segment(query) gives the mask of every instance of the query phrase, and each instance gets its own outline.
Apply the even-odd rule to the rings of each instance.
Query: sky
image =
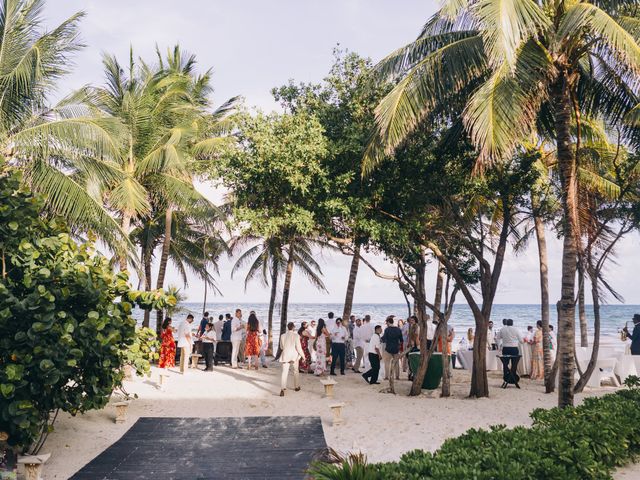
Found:
[[[101,54],[105,52],[116,55],[124,65],[128,62],[129,48],[133,46],[135,56],[154,59],[156,45],[163,51],[179,42],[183,49],[196,54],[201,71],[212,68],[213,99],[216,106],[236,95],[243,95],[247,105],[267,111],[279,109],[269,90],[293,79],[297,82],[320,81],[327,73],[333,61],[332,50],[336,45],[377,61],[396,48],[411,41],[437,6],[437,0],[232,0],[190,0],[181,2],[162,0],[48,0],[45,11],[46,25],[50,28],[81,9],[87,13],[81,24],[81,38],[86,47],[74,56],[71,74],[61,80],[57,94],[61,96],[86,84],[99,84],[102,80]],[[515,256],[511,251],[505,263],[495,303],[539,303],[539,289],[537,251],[533,240],[525,251]],[[310,303],[342,303],[349,273],[350,258],[343,255],[318,252],[328,293],[319,293],[302,278],[294,276],[290,301]],[[607,277],[629,304],[640,304],[640,289],[637,284],[640,267],[640,236],[633,234],[622,241],[617,250],[617,265],[610,265]],[[233,260],[221,259],[218,284],[225,296],[216,300],[223,302],[268,303],[269,291],[255,283],[245,291],[242,276],[229,278]],[[404,298],[394,283],[375,277],[366,267],[361,266],[355,293],[355,303],[404,303]],[[555,303],[560,291],[561,242],[548,232],[551,302]],[[203,284],[194,278],[184,290],[190,301],[202,301]],[[381,271],[392,274],[395,268],[380,256],[370,253],[365,255]],[[220,196],[211,185],[199,184],[197,188],[214,200]],[[170,267],[167,282],[182,287],[181,280]],[[431,266],[427,274],[431,292],[436,270]]]

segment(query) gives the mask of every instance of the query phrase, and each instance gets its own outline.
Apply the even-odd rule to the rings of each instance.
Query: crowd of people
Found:
[[[402,373],[410,380],[412,376],[408,363],[408,354],[420,350],[420,329],[416,316],[403,320],[389,315],[383,325],[373,323],[370,315],[359,318],[352,314],[346,321],[329,312],[326,320],[322,318],[308,322],[304,321],[297,327],[291,321],[273,352],[277,362],[282,364],[281,395],[285,395],[289,370],[294,372],[294,389],[299,390],[299,374],[311,374],[321,377],[347,374],[349,370],[360,374],[368,384],[379,384],[380,375],[389,380],[391,391]],[[196,329],[193,324],[194,316],[190,313],[177,329],[173,327],[171,318],[166,318],[162,326],[159,366],[163,368],[174,367],[179,349],[179,370],[184,373],[191,354],[196,353],[203,357],[206,371],[212,371],[220,344],[230,346],[229,352],[231,368],[259,369],[270,367],[267,361],[268,339],[267,329],[252,310],[244,321],[242,309],[236,309],[234,314],[219,315],[216,321],[206,311]],[[544,359],[542,322],[538,321],[536,327],[528,326],[526,333],[515,327],[512,319],[504,319],[502,327],[496,331],[493,322],[489,322],[487,333],[487,349],[499,350],[502,356],[522,356],[521,344],[531,344],[531,380],[544,379]],[[437,353],[446,349],[451,356],[452,364],[456,368],[456,352],[474,349],[474,331],[471,327],[454,348],[455,330],[450,325],[445,338],[440,338],[435,348]],[[640,346],[640,316],[634,316],[634,333],[629,332],[629,336]],[[427,322],[427,348],[431,347],[436,331],[436,322]],[[554,354],[557,347],[554,329],[550,324],[549,348]]]
[[[369,314],[360,319],[353,315],[345,322],[329,311],[326,320],[322,318],[309,322],[303,321],[297,329],[293,323],[288,323],[286,332],[280,336],[279,348],[274,352],[276,361],[283,364],[282,396],[286,388],[286,378],[289,370],[293,370],[295,388],[299,388],[299,373],[311,374],[321,377],[343,375],[348,371],[359,373],[368,384],[378,384],[381,373],[392,382],[400,377],[401,372],[408,373],[407,378],[411,379],[406,353],[419,350],[419,329],[415,315],[405,320],[388,316],[383,325],[374,325]],[[172,326],[172,318],[166,318],[162,326],[159,364],[161,368],[175,367],[178,356],[180,373],[185,373],[190,355],[197,353],[204,357],[205,371],[213,371],[217,343],[231,343],[230,364],[233,369],[242,368],[251,369],[268,368],[267,358],[268,340],[267,330],[252,310],[245,322],[241,309],[236,309],[235,314],[219,315],[216,322],[206,311],[197,328],[193,325],[194,316],[190,313],[177,329]],[[436,326],[429,324],[428,343],[432,341]]]

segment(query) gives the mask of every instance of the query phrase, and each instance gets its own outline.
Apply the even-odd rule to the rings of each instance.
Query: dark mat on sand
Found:
[[[314,453],[326,446],[320,417],[279,417],[175,418],[141,417],[120,439],[72,476],[70,480],[137,480],[258,479],[302,479]]]

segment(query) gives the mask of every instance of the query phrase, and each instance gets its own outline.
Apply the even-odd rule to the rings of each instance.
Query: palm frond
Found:
[[[550,22],[542,8],[533,0],[478,0],[470,8],[473,15],[478,18],[482,26],[481,32],[489,64],[495,68],[504,65],[513,70],[519,57],[518,53],[534,34],[547,28]]]

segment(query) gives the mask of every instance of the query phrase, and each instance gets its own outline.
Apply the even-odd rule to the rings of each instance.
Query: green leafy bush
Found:
[[[142,376],[150,374],[151,362],[158,359],[160,343],[157,338],[156,332],[149,327],[137,328],[134,341],[124,353],[124,364],[130,366],[135,370],[137,375]]]
[[[556,408],[548,410],[539,409],[532,412],[533,424],[531,428],[519,427],[508,429],[504,426],[495,426],[488,430],[472,429],[458,437],[448,440],[434,453],[417,450],[405,454],[396,462],[360,466],[356,477],[346,463],[331,465],[313,465],[310,471],[312,479],[317,471],[324,480],[350,479],[373,480],[409,480],[428,479],[439,480],[474,479],[478,480],[501,479],[520,480],[559,479],[565,480],[610,479],[613,469],[637,458],[640,453],[640,388],[631,388],[597,398],[587,398],[579,407],[562,409]]]
[[[26,448],[47,429],[51,412],[62,410],[73,414],[104,407],[114,389],[121,385],[123,375],[122,366],[130,359],[136,344],[136,322],[131,316],[133,304],[148,308],[164,307],[176,301],[160,292],[134,292],[130,290],[126,273],[112,273],[108,259],[97,253],[91,243],[77,244],[64,224],[58,220],[45,220],[39,217],[43,201],[22,188],[19,174],[0,165],[0,432],[8,433],[8,443]],[[137,355],[146,347],[139,343]]]

